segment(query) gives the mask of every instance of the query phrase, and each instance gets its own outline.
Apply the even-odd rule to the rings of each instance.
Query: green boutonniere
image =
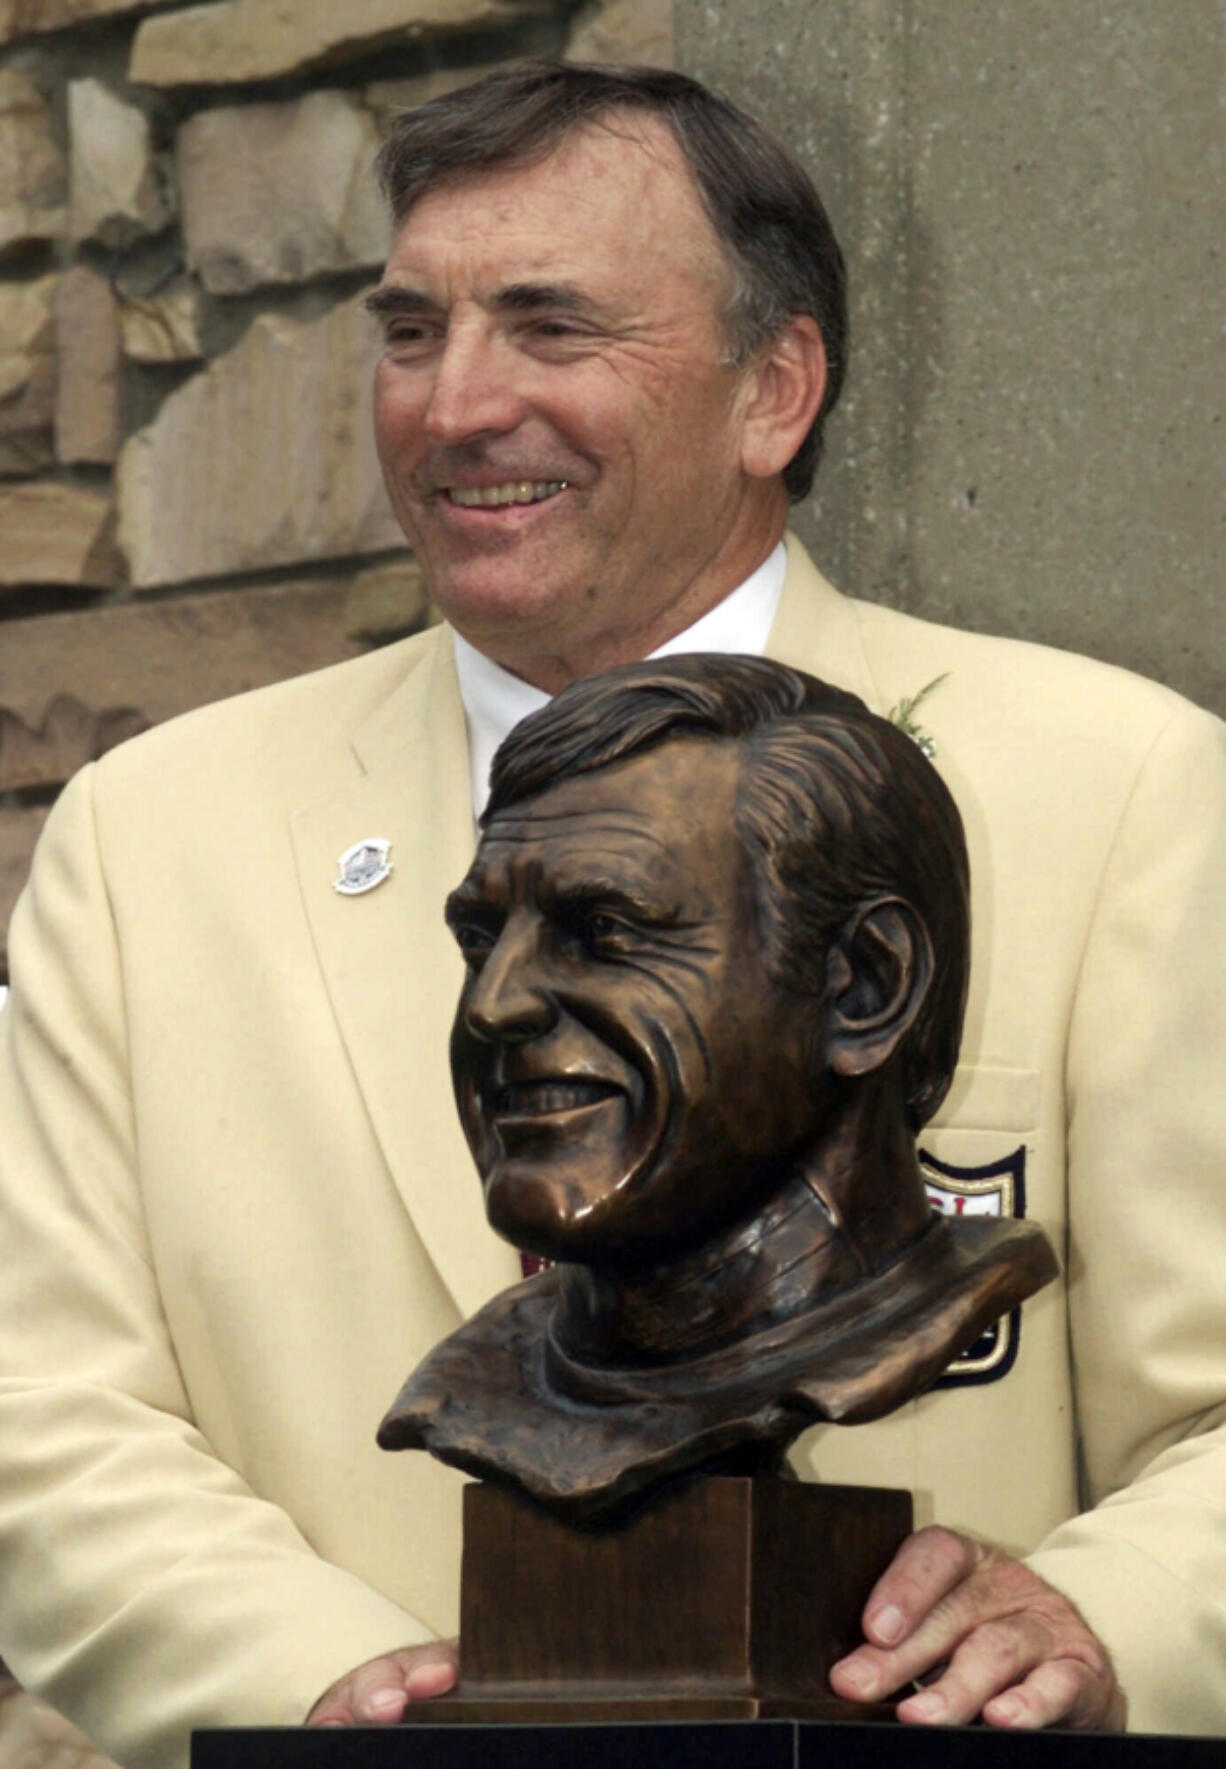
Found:
[[[949,672],[945,672],[932,680],[914,694],[901,699],[887,714],[888,720],[904,733],[913,739],[929,761],[936,761],[936,744],[916,721],[915,714],[928,697],[947,679]]]

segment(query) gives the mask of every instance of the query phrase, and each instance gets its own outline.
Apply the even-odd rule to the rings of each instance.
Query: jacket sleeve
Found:
[[[1070,1320],[1085,1512],[1057,1529],[1030,1559],[1036,1570],[1073,1598],[1113,1653],[1135,1730],[1226,1734],[1226,729],[1210,716],[1186,707],[1171,716],[1145,759],[1105,869],[1074,1000],[1067,1055]]]
[[[14,916],[11,941],[12,993],[0,1017],[0,1586],[0,1647],[16,1674],[59,1706],[129,1769],[184,1762],[192,1726],[297,1722],[330,1681],[377,1653],[427,1636],[414,1618],[347,1572],[318,1558],[285,1512],[260,1498],[215,1453],[193,1421],[161,1304],[142,1211],[138,1134],[128,1074],[123,970],[95,836],[89,768],[66,789],[47,824],[29,886]]]

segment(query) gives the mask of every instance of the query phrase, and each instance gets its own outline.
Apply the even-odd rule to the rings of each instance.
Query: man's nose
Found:
[[[468,986],[464,1015],[467,1028],[482,1042],[524,1042],[548,1032],[557,1022],[558,1010],[546,977],[543,956],[534,937],[526,931],[514,931],[507,927]]]
[[[425,431],[434,442],[449,447],[488,435],[502,435],[514,430],[524,415],[524,402],[516,386],[514,353],[497,337],[466,330],[450,334],[438,359],[424,419]]]

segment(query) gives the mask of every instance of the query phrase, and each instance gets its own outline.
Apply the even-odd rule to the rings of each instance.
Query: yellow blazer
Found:
[[[181,1762],[193,1724],[295,1722],[327,1683],[369,1655],[456,1626],[459,1479],[424,1456],[380,1454],[372,1433],[405,1374],[435,1341],[517,1274],[517,1256],[490,1233],[451,1099],[445,1040],[462,968],[439,914],[473,849],[465,737],[448,632],[439,628],[386,651],[193,714],[125,745],[76,777],[53,813],[12,932],[12,997],[0,1020],[0,1444],[0,1650],[129,1769]],[[1226,752],[1222,726],[1164,689],[1069,655],[939,628],[837,595],[794,543],[771,652],[855,691],[882,712],[944,674],[918,715],[966,818],[974,876],[975,954],[963,1067],[924,1151],[963,1177],[1005,1164],[1062,1253],[1068,1278],[1027,1306],[1011,1370],[933,1393],[877,1426],[810,1433],[798,1460],[820,1477],[912,1486],[921,1512],[1019,1550],[1076,1599],[1115,1652],[1139,1728],[1226,1732],[1226,1094]],[[334,893],[338,854],[368,836],[392,841],[393,876],[364,897]]]

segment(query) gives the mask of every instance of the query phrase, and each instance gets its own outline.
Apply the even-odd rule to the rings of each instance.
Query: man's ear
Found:
[[[900,898],[886,898],[859,908],[846,922],[831,945],[827,958],[828,1041],[827,1060],[833,1073],[858,1077],[877,1071],[887,1063],[914,1022],[931,985],[934,964],[931,939],[924,921],[910,903]]]
[[[770,479],[781,474],[800,447],[820,407],[827,381],[827,360],[821,333],[813,318],[798,314],[765,347],[749,371],[749,397],[741,439],[741,465],[749,477]]]

